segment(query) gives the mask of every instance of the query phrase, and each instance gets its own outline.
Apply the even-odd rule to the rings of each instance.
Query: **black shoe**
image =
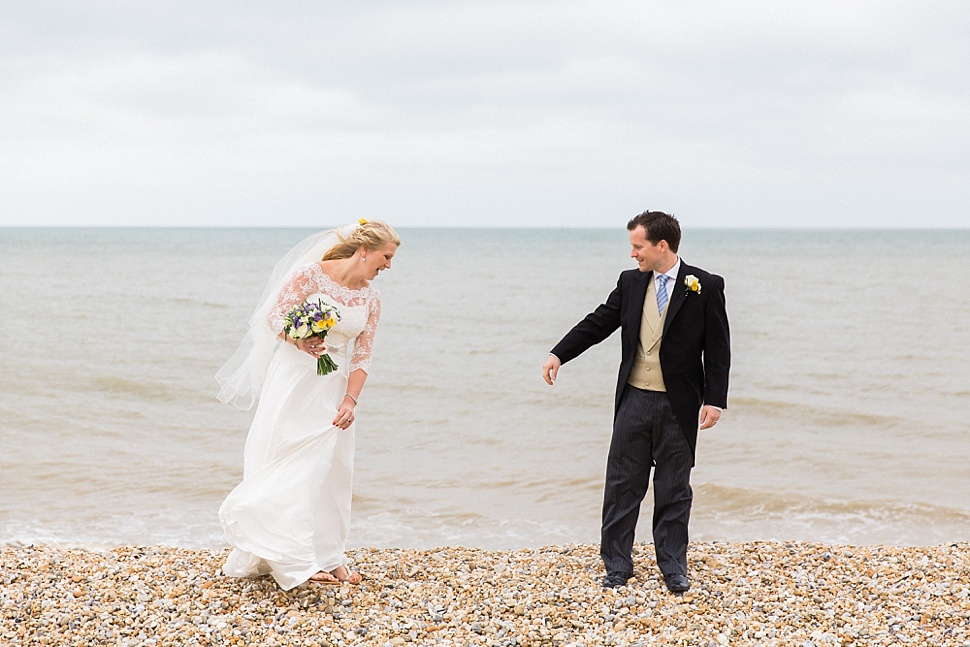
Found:
[[[603,587],[613,589],[624,586],[626,585],[627,581],[632,575],[621,573],[612,573],[606,575],[601,581]]]
[[[664,577],[665,583],[670,592],[676,594],[681,594],[689,590],[690,586],[690,583],[686,575],[680,574],[674,574]]]

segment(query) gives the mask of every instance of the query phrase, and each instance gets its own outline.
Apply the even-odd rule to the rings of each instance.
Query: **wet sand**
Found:
[[[284,593],[269,579],[231,579],[219,572],[227,551],[189,550],[167,547],[125,547],[104,551],[28,546],[0,546],[1,645],[478,645],[696,645],[702,647],[728,645],[899,645],[970,646],[970,543],[947,544],[933,547],[834,546],[806,543],[694,543],[689,554],[692,590],[680,597],[666,591],[655,565],[652,545],[637,544],[635,558],[637,577],[622,589],[604,590],[596,581],[602,573],[596,545],[579,545],[508,551],[450,548],[430,550],[358,549],[350,553],[366,580],[359,586],[306,584]]]

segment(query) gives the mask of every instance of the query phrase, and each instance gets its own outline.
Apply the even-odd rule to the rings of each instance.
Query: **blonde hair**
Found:
[[[339,234],[341,241],[325,253],[322,260],[336,260],[349,258],[353,256],[362,245],[367,251],[375,251],[389,244],[400,245],[400,239],[398,235],[388,224],[378,221],[368,221],[359,226],[346,236]]]

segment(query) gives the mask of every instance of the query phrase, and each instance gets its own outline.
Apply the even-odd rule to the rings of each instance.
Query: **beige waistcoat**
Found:
[[[660,362],[660,348],[664,323],[669,306],[669,302],[662,315],[658,311],[657,304],[655,275],[652,275],[645,298],[641,321],[638,346],[633,368],[628,383],[632,386],[646,390],[666,392]]]

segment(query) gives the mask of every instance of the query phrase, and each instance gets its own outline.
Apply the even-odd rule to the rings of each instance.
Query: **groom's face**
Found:
[[[648,272],[657,269],[662,262],[664,241],[660,241],[656,245],[647,240],[646,231],[643,226],[638,226],[629,232],[631,248],[631,252],[630,256],[637,261],[640,272]]]

